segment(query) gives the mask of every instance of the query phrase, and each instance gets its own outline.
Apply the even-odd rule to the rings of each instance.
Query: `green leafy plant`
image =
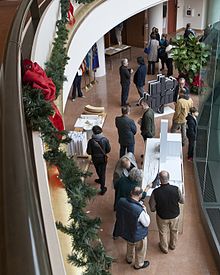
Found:
[[[208,47],[203,43],[199,42],[199,38],[190,35],[189,39],[186,41],[182,35],[178,36],[176,36],[176,37],[173,41],[173,45],[176,46],[172,49],[174,64],[175,62],[175,66],[178,70],[180,76],[184,76],[189,84],[190,85],[192,84],[195,76],[199,74],[201,68],[206,65],[208,60],[209,54],[209,47]]]
[[[68,202],[71,206],[71,211],[68,225],[64,225],[60,222],[56,223],[58,229],[71,236],[72,246],[72,251],[68,256],[68,262],[79,267],[83,267],[83,274],[88,275],[110,275],[109,270],[111,266],[112,260],[111,256],[106,255],[104,247],[98,235],[100,228],[101,220],[98,218],[92,218],[87,215],[85,209],[89,200],[91,200],[97,193],[96,189],[90,187],[85,180],[91,173],[85,173],[80,170],[73,159],[69,158],[63,148],[62,144],[68,144],[71,140],[68,136],[68,131],[58,131],[51,122],[48,117],[53,115],[53,109],[50,102],[44,99],[44,95],[42,90],[34,89],[28,85],[23,85],[23,101],[26,118],[28,126],[33,130],[41,132],[41,137],[47,149],[44,155],[45,160],[51,165],[55,165],[59,171],[59,177],[62,181],[68,197]],[[68,32],[66,28],[67,20],[67,12],[69,8],[69,0],[61,0],[61,19],[57,21],[57,28],[56,37],[54,41],[50,60],[46,64],[46,70],[47,76],[51,77],[56,87],[56,96],[58,96],[62,87],[63,83],[66,79],[64,75],[65,66],[68,62],[68,58],[66,52],[66,44],[68,37]],[[83,3],[88,3],[93,1],[76,1]]]

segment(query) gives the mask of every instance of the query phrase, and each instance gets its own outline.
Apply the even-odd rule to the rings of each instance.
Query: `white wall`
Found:
[[[49,59],[52,48],[52,45],[56,31],[56,22],[58,19],[60,15],[60,0],[53,0],[48,6],[41,17],[37,30],[35,34],[34,40],[32,48],[31,59],[32,61],[37,62],[43,69],[45,66],[45,62]],[[80,5],[76,3],[74,3],[74,11],[78,10],[77,9]]]
[[[207,0],[178,0],[177,17],[177,29],[179,29],[185,27],[187,23],[191,23],[191,27],[194,29],[198,29],[203,30],[206,26],[207,9],[206,11]],[[189,7],[190,7],[193,12],[193,16],[186,16],[185,10]]]
[[[149,18],[149,36],[151,33],[151,31],[153,27],[157,27],[159,31],[159,34],[162,34],[163,32],[163,3],[160,4],[155,6],[149,9],[149,14],[148,12]]]
[[[54,0],[48,6],[44,12],[44,13],[41,18],[35,36],[32,49],[31,57],[32,61],[37,62],[40,66],[44,68],[45,67],[45,63],[49,58],[50,53],[52,48],[52,44],[56,30],[56,22],[58,18],[59,14],[60,2],[59,0]]]
[[[63,108],[65,108],[70,88],[77,70],[85,56],[94,43],[100,39],[106,33],[111,29],[121,22],[134,15],[153,6],[157,5],[165,1],[163,0],[144,0],[140,1],[128,0],[107,0],[100,5],[93,11],[88,15],[79,27],[76,33],[73,38],[68,51],[68,55],[70,58],[65,70],[65,74],[68,80],[64,83],[63,92]]]

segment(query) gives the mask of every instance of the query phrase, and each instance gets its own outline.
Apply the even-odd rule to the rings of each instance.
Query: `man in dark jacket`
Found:
[[[102,134],[102,130],[101,127],[97,126],[93,126],[92,130],[93,134],[91,139],[88,141],[87,150],[87,154],[92,156],[92,160],[96,170],[96,172],[99,178],[95,180],[96,182],[100,184],[101,188],[100,195],[104,195],[107,190],[105,186],[105,177],[107,161],[107,154],[110,152],[111,148],[109,142],[109,140]]]
[[[188,160],[191,161],[193,160],[194,146],[196,138],[197,130],[197,120],[198,112],[196,108],[195,107],[191,107],[190,110],[190,112],[186,118],[187,122],[187,127],[186,134],[189,142],[188,147]]]
[[[136,127],[135,123],[133,119],[129,118],[130,110],[130,106],[126,105],[128,106],[124,106],[121,108],[122,114],[122,116],[119,116],[115,118],[115,124],[118,130],[119,139],[120,149],[120,158],[126,154],[126,150],[128,154],[128,152],[132,152],[134,155],[134,147],[135,141],[134,136],[136,133]]]
[[[141,119],[139,119],[138,123],[140,124],[140,128],[142,137],[144,137],[143,138],[145,142],[147,138],[153,138],[155,134],[155,129],[154,114],[153,110],[149,107],[147,100],[144,98],[143,97],[140,101],[140,105],[141,105],[144,111],[144,113]]]
[[[121,60],[121,65],[119,69],[120,77],[120,83],[122,88],[121,95],[121,106],[125,106],[127,103],[127,101],[129,94],[130,81],[131,75],[133,71],[132,69],[128,68],[128,58],[127,60],[126,58]]]
[[[139,66],[138,67],[137,71],[135,72],[133,81],[136,86],[137,89],[140,97],[141,99],[143,96],[145,91],[144,90],[145,80],[147,72],[147,70],[145,62],[143,57],[141,56],[139,57],[137,57],[137,62]]]
[[[137,186],[132,189],[130,198],[121,198],[118,203],[117,206],[115,230],[115,237],[121,237],[127,241],[127,249],[126,260],[128,264],[131,264],[133,259],[134,253],[135,251],[135,260],[134,269],[140,269],[145,268],[149,265],[149,261],[145,261],[145,258],[147,250],[147,241],[148,227],[150,223],[150,218],[148,214],[144,205],[139,202],[142,197],[143,190]]]
[[[182,194],[179,188],[173,185],[169,185],[169,173],[166,171],[162,171],[159,173],[159,177],[161,185],[159,188],[154,189],[150,198],[149,203],[151,211],[157,211],[156,219],[159,232],[159,237],[160,241],[159,246],[161,251],[166,254],[168,253],[168,248],[174,250],[176,246],[177,241],[179,218],[180,211],[179,207],[179,203],[184,203],[184,199]],[[167,243],[169,238],[169,244]]]

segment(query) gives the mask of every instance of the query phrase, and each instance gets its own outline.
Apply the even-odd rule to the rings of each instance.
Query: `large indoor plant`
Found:
[[[201,85],[201,81],[198,82],[199,76],[200,71],[202,67],[206,65],[208,60],[209,54],[209,47],[203,43],[199,41],[199,37],[197,37],[190,35],[189,39],[185,40],[182,35],[178,35],[173,41],[174,46],[172,51],[173,53],[173,58],[175,66],[177,69],[180,77],[185,77],[186,81],[192,90],[197,91],[200,85]],[[196,84],[199,83],[199,85]]]

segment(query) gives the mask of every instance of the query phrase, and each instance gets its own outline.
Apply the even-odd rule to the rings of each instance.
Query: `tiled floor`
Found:
[[[179,236],[178,246],[175,251],[171,251],[166,255],[160,252],[158,246],[158,233],[155,229],[155,213],[150,213],[152,221],[149,229],[147,258],[150,262],[150,266],[146,270],[135,271],[132,266],[127,264],[125,260],[126,242],[121,239],[114,241],[112,238],[112,231],[115,219],[115,214],[113,211],[113,205],[114,191],[112,187],[112,173],[119,154],[119,146],[117,140],[118,136],[114,123],[115,116],[120,114],[120,88],[118,72],[118,68],[120,64],[120,60],[115,58],[112,71],[107,64],[107,76],[98,79],[98,83],[89,91],[84,93],[87,98],[79,98],[74,102],[68,101],[65,112],[65,122],[67,130],[71,130],[77,117],[81,114],[85,105],[89,104],[97,106],[104,106],[107,112],[107,118],[104,125],[104,134],[109,138],[112,148],[109,159],[107,170],[107,182],[108,192],[103,196],[98,196],[92,201],[88,207],[92,215],[100,216],[102,220],[102,229],[100,236],[108,254],[115,258],[112,268],[112,275],[148,274],[157,275],[197,275],[219,274],[216,267],[201,221],[199,214],[199,208],[196,190],[193,163],[186,161],[186,146],[183,150],[184,156],[184,169],[186,196],[186,202],[184,208],[184,217],[183,234]],[[135,106],[138,96],[135,86],[132,82],[130,90],[129,101],[132,106],[131,117],[137,122],[142,112],[140,107]],[[136,139],[135,153],[139,166],[141,162],[140,156],[143,152],[143,142],[139,131],[137,132]],[[142,49],[132,48],[132,55],[131,68],[136,69],[136,57],[143,54]],[[91,185],[98,188],[98,185],[93,181],[96,177],[94,168],[91,164],[90,169],[95,174],[87,180]],[[156,118],[157,129],[156,136],[159,137],[159,123],[161,118]],[[196,105],[198,104],[198,100],[196,96],[192,96]],[[166,117],[171,124],[172,115]]]

